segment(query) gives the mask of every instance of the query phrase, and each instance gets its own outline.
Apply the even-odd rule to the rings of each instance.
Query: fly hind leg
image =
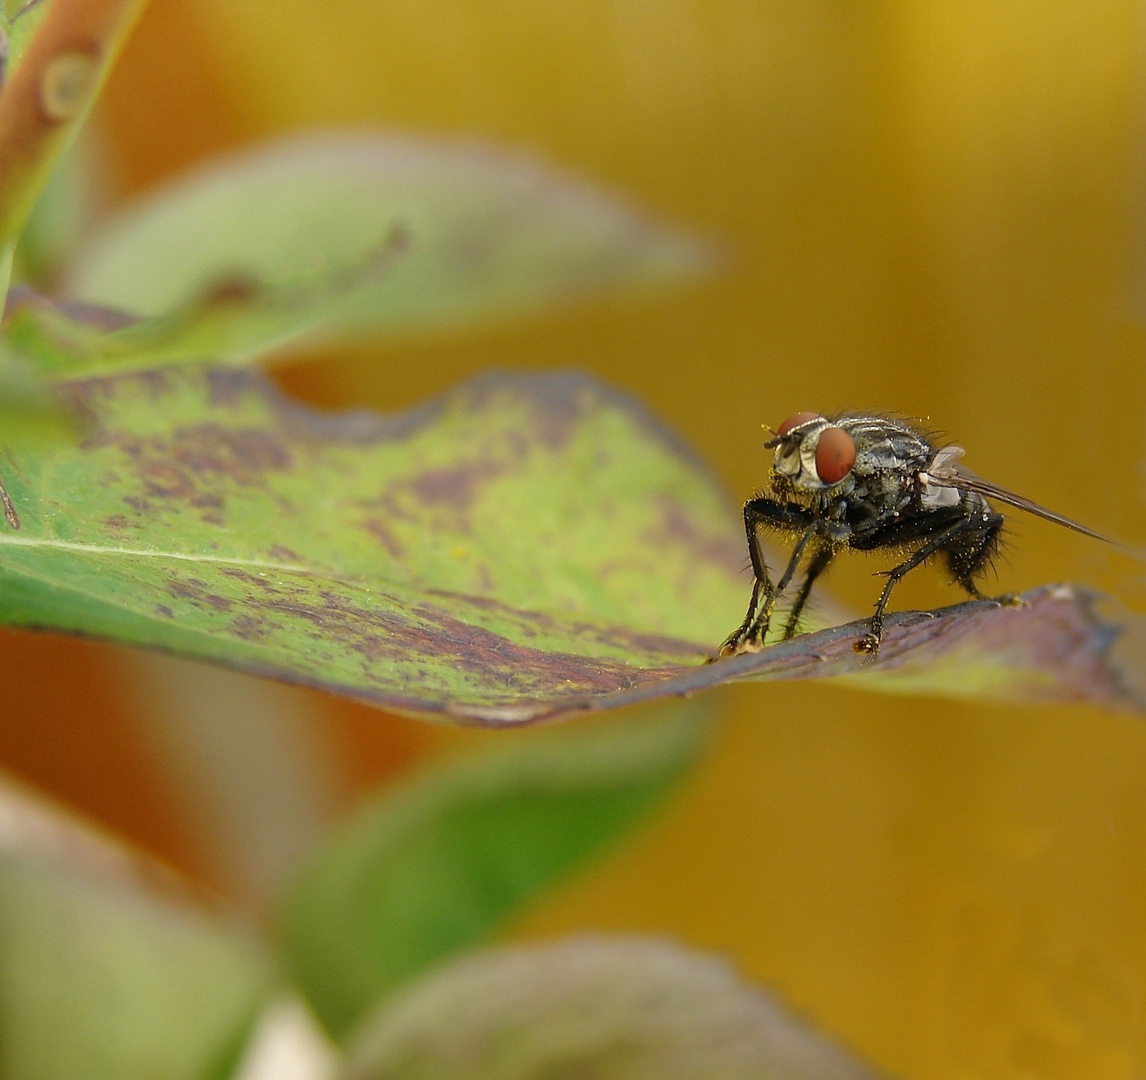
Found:
[[[1002,515],[992,512],[986,512],[976,521],[950,540],[943,548],[951,574],[964,590],[975,599],[984,600],[994,599],[1003,604],[1022,604],[1013,596],[989,597],[980,590],[974,579],[991,567],[999,546],[999,538],[1004,522]]]
[[[878,651],[882,636],[884,614],[893,589],[906,574],[923,563],[930,556],[940,550],[948,551],[952,541],[973,526],[966,518],[961,518],[936,533],[924,543],[906,560],[885,573],[887,581],[872,615],[869,632],[854,644],[855,651],[875,655]]]

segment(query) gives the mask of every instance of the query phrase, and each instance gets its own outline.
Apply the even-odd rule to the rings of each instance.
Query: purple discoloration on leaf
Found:
[[[23,523],[19,545],[0,536],[0,617],[15,625],[48,627],[160,648],[422,714],[488,725],[523,723],[695,691],[736,679],[840,677],[874,689],[1036,701],[1090,701],[1117,708],[1140,708],[1118,650],[1143,636],[1137,622],[1120,616],[1123,631],[1097,614],[1092,594],[1064,587],[1036,590],[1021,609],[983,602],[889,617],[881,654],[874,662],[851,648],[867,624],[841,626],[712,664],[703,663],[742,612],[748,587],[739,514],[679,443],[633,401],[581,375],[486,377],[436,403],[399,417],[327,417],[286,401],[256,373],[174,371],[75,384],[69,394],[88,415],[91,435],[83,445],[20,451],[10,480]]]
[[[404,550],[384,521],[376,517],[372,517],[362,520],[363,527],[381,543],[392,559],[399,560],[404,557]]]
[[[938,689],[956,696],[1023,702],[1088,702],[1121,710],[1143,711],[1144,704],[1128,673],[1118,663],[1111,648],[1121,635],[1143,636],[1142,621],[1128,614],[1120,625],[1101,619],[1094,609],[1095,593],[1052,585],[1025,595],[1025,608],[1002,607],[992,602],[971,602],[933,612],[901,612],[890,617],[879,657],[875,660],[857,654],[852,646],[867,630],[866,620],[802,636],[760,652],[703,666],[681,665],[663,682],[644,680],[602,695],[561,694],[548,701],[507,701],[505,709],[517,719],[550,719],[570,713],[616,707],[668,695],[683,695],[733,680],[843,677],[872,688],[898,692],[934,692]],[[495,724],[504,718],[496,707],[478,718]]]
[[[696,549],[701,557],[721,567],[728,573],[733,575],[741,573],[745,568],[747,554],[738,538],[727,536],[714,537],[705,535],[697,528],[697,524],[680,504],[666,498],[661,507],[662,516],[659,530],[647,537],[649,544],[655,544],[667,540],[678,541]]]
[[[431,470],[421,474],[410,481],[408,486],[414,497],[428,506],[446,506],[463,516],[468,512],[481,485],[488,480],[501,474],[502,470],[491,462],[473,462],[452,467]]]

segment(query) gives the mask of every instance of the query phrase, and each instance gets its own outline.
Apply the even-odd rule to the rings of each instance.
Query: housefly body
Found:
[[[1107,539],[1087,528],[978,477],[958,462],[965,450],[955,445],[938,446],[919,426],[897,417],[849,412],[830,417],[804,411],[787,418],[764,448],[775,450],[769,491],[746,502],[743,513],[755,582],[744,623],[720,646],[720,657],[761,650],[777,603],[805,562],[804,576],[789,607],[783,637],[792,637],[815,580],[841,550],[893,550],[907,556],[885,575],[887,580],[871,618],[868,633],[855,643],[857,652],[878,652],[886,607],[896,583],[931,556],[941,556],[954,580],[974,598],[986,599],[974,581],[990,566],[1004,521],[989,499],[1023,510],[1097,539]],[[795,548],[779,580],[773,584],[759,543],[764,529],[794,536]]]

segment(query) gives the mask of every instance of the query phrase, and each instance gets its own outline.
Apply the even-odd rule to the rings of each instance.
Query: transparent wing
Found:
[[[961,448],[953,446],[941,449],[927,474],[929,481],[935,484],[975,493],[1022,510],[1090,537],[1109,543],[1115,543],[1111,539],[1071,519],[1047,509],[1027,499],[978,476],[957,462],[957,458],[963,454]]]

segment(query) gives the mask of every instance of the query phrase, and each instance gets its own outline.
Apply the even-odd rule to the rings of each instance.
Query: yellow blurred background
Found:
[[[1146,530],[1146,268],[1145,16],[1132,0],[889,0],[776,4],[755,0],[325,0],[152,0],[95,117],[115,201],[216,152],[303,127],[362,125],[474,138],[532,150],[724,245],[725,273],[664,300],[616,301],[478,334],[315,355],[278,373],[289,390],[318,404],[402,409],[486,368],[587,368],[641,396],[710,460],[736,504],[761,482],[768,463],[759,426],[798,410],[872,406],[926,417],[966,447],[975,471],[1136,545]],[[516,935],[545,938],[583,927],[662,933],[720,953],[893,1076],[934,1080],[1135,1080],[1146,1073],[1146,729],[1138,719],[1088,709],[999,707],[877,696],[808,684],[739,687],[723,696],[727,714],[711,753],[676,802],[641,837],[520,920]],[[109,647],[5,632],[0,762],[215,887],[241,898],[245,887],[219,845],[223,802],[179,770],[181,737],[152,720],[199,676]],[[294,690],[263,701],[288,712],[299,741],[280,782],[312,783],[313,819],[327,822],[377,784],[425,758],[511,735],[446,730]],[[1100,586],[1142,606],[1135,568],[1087,540],[1033,519],[1016,520],[999,574],[1001,591],[1064,579]],[[861,612],[875,600],[874,564],[855,556],[833,571],[828,587]],[[934,606],[960,599],[936,571],[919,571],[896,593],[898,606]]]

